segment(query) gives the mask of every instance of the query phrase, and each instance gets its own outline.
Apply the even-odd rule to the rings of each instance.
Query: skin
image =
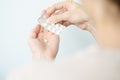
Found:
[[[119,37],[120,31],[120,23],[119,10],[116,5],[110,2],[108,1],[110,0],[82,0],[84,5],[83,5],[85,9],[85,10],[89,15],[94,22],[95,23],[96,33],[95,32],[96,36],[96,39],[99,45],[104,48],[120,49],[120,35]]]
[[[93,34],[97,41],[100,46],[104,48],[109,48],[120,49],[120,35],[119,37],[120,31],[120,24],[118,16],[112,16],[118,14],[119,16],[118,10],[116,9],[117,7],[110,3],[106,2],[106,0],[82,0],[82,3],[84,4],[81,5],[72,1],[73,0],[68,0],[63,2],[57,3],[55,4],[43,11],[43,13],[47,13],[49,15],[48,20],[47,22],[50,23],[61,23],[61,24],[66,26],[67,27],[72,24],[77,26],[78,27],[83,30],[86,30]],[[31,32],[31,35],[29,39],[29,43],[33,54],[33,58],[36,59],[41,59],[41,57],[44,58],[51,60],[54,60],[57,54],[59,46],[59,36],[56,35],[43,29],[43,27],[41,25],[37,25],[35,29]],[[46,39],[48,40],[47,44],[42,40]],[[56,11],[59,10],[59,11],[57,14]],[[42,28],[43,30],[42,34],[41,32]],[[109,11],[109,15],[108,13]]]
[[[37,60],[42,59],[46,59],[51,60],[55,58],[56,56],[57,51],[58,53],[59,43],[59,36],[56,35],[44,29],[41,25],[37,25],[33,30],[30,35],[29,40],[29,45],[32,51],[33,55],[33,59]],[[49,41],[46,41],[47,40]]]

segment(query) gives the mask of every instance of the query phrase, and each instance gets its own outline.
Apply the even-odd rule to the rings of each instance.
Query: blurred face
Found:
[[[81,0],[85,9],[85,10],[91,18],[92,19],[96,22],[94,23],[98,23],[101,19],[101,18],[103,15],[102,11],[103,12],[102,8],[103,10],[102,6],[103,8],[103,2],[105,1],[101,0]]]
[[[120,29],[119,27],[114,27],[117,26],[118,26],[119,23],[116,21],[120,21],[115,18],[118,18],[118,9],[115,5],[110,3],[109,1],[105,0],[81,0],[82,2],[82,4],[85,10],[93,21],[95,25],[96,31],[97,29],[96,34],[96,39],[98,43],[99,44],[105,46],[114,45],[118,44],[116,43],[119,42],[117,38],[119,37],[120,39],[119,35]]]
[[[100,43],[105,41],[101,39],[104,39],[104,37],[100,35],[105,34],[105,31],[103,31],[104,29],[103,25],[104,27],[103,23],[104,25],[104,19],[105,21],[103,11],[104,7],[103,9],[103,2],[106,0],[81,0],[82,2],[82,4],[86,12],[87,14],[88,12],[88,14],[93,21],[95,26],[94,26],[97,31],[96,34],[96,39],[99,44],[102,44]]]

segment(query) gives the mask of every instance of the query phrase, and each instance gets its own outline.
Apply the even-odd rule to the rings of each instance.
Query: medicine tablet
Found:
[[[45,13],[43,16],[42,14],[38,20],[39,23],[46,29],[51,32],[55,34],[60,35],[61,31],[65,29],[66,27],[60,24],[51,24],[47,23],[47,15]]]

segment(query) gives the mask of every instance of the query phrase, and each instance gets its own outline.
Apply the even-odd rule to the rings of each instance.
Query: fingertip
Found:
[[[33,39],[37,37],[36,33],[35,32],[31,32],[30,35],[30,40],[32,38]]]
[[[38,25],[37,23],[36,28],[38,31],[41,27],[41,25],[39,24]]]
[[[41,25],[39,24],[37,24],[36,27],[41,27]]]
[[[45,14],[47,11],[46,10],[42,10],[41,13],[41,15]]]
[[[55,24],[62,21],[61,17],[62,19],[62,17],[58,15],[54,15],[52,16],[47,19],[47,23],[54,24]]]
[[[50,7],[46,9],[46,12],[49,17],[50,17],[53,12],[54,14],[54,10],[53,9],[55,8],[52,7]]]
[[[38,37],[37,36],[36,33],[33,33],[32,36],[34,38]]]
[[[62,9],[64,5],[64,2],[61,2],[57,3],[53,5],[52,6],[47,8],[46,11],[46,13],[50,16],[58,10]]]
[[[32,32],[36,34],[38,34],[40,32],[40,28],[41,28],[39,24],[38,23],[35,27],[35,29],[34,27]]]

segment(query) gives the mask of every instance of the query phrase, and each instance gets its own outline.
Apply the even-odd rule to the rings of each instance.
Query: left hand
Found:
[[[33,31],[32,31],[30,36],[29,39],[29,45],[32,51],[33,57],[33,58],[38,60],[41,59],[46,58],[44,59],[53,60],[56,56],[58,51],[59,45],[59,36],[52,33],[44,29],[41,25],[37,25]]]

